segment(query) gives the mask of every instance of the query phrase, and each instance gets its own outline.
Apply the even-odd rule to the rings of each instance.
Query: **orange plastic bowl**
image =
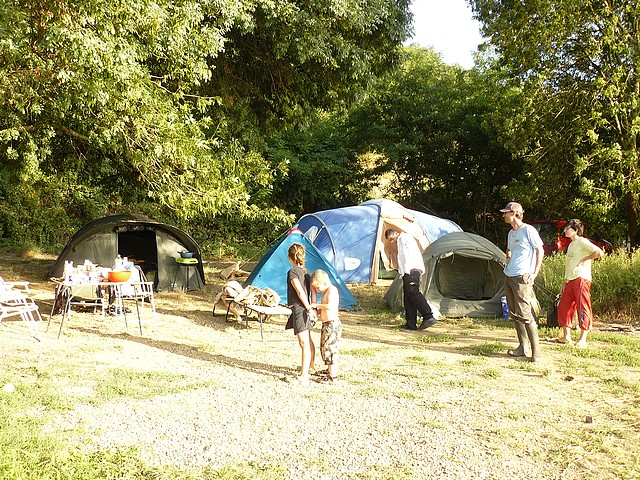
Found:
[[[131,271],[127,270],[122,270],[118,271],[109,271],[108,274],[108,278],[109,282],[123,282],[128,281],[131,275]]]

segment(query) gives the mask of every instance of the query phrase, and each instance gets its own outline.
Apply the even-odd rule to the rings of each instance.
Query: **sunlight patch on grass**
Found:
[[[425,356],[419,355],[414,355],[406,357],[406,361],[412,364],[416,364],[424,366],[441,366],[445,365],[441,362],[431,360]]]
[[[454,335],[448,334],[435,334],[431,335],[427,334],[420,337],[418,339],[419,342],[427,344],[436,343],[446,343],[453,342],[455,339]]]
[[[640,351],[634,351],[623,345],[613,345],[600,348],[591,347],[585,348],[572,348],[572,354],[578,357],[604,360],[609,361],[621,366],[638,367],[640,366]]]
[[[628,348],[636,351],[640,351],[640,339],[629,335],[616,333],[606,332],[594,332],[590,334],[589,338],[591,341],[595,341],[605,343],[616,345],[622,345]]]
[[[490,342],[479,345],[471,346],[470,350],[473,355],[482,356],[491,356],[499,352],[501,353],[505,351],[506,349],[505,345],[500,342]]]
[[[386,369],[379,367],[376,366],[371,368],[366,372],[366,376],[368,377],[372,377],[376,379],[388,379],[391,374],[392,376],[392,372]]]
[[[389,396],[389,390],[385,387],[381,385],[373,385],[369,384],[368,386],[364,388],[359,392],[361,396],[372,398],[383,398]]]
[[[395,369],[394,369],[392,373],[397,376],[404,377],[404,378],[415,379],[421,378],[421,375],[417,374],[419,373],[413,370]]]
[[[382,347],[371,347],[369,348],[346,349],[340,351],[340,355],[345,355],[357,357],[374,357],[378,354],[384,352],[389,349]]]

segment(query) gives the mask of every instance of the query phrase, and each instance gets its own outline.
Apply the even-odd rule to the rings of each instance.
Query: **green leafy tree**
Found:
[[[366,3],[341,0],[282,2],[262,0],[143,0],[139,2],[114,1],[106,4],[85,0],[7,0],[0,11],[0,235],[6,239],[22,239],[37,231],[35,242],[59,242],[76,224],[109,211],[134,210],[197,225],[203,231],[242,232],[242,224],[262,222],[266,231],[291,220],[270,194],[276,173],[263,156],[267,136],[293,124],[303,125],[315,110],[349,102],[378,73],[393,64],[398,45],[406,38],[410,16],[406,0],[378,0]],[[23,218],[34,219],[25,227]]]
[[[640,167],[637,144],[640,121],[640,78],[637,71],[640,61],[640,5],[624,0],[540,0],[532,2],[507,2],[495,0],[469,0],[477,17],[483,24],[483,32],[495,54],[497,66],[522,84],[527,98],[526,108],[520,111],[514,136],[520,156],[528,162],[531,181],[519,184],[516,190],[529,193],[529,197],[540,205],[548,202],[549,209],[561,214],[583,216],[598,229],[608,228],[610,233],[620,232],[620,219],[624,218],[630,242],[636,246],[640,240],[639,215],[640,209]]]
[[[308,130],[300,131],[291,129],[283,132],[272,140],[268,153],[268,157],[274,168],[281,172],[274,185],[274,197],[278,198],[280,206],[290,212],[300,214],[360,203],[366,196],[369,187],[360,160],[348,146],[344,135],[342,116],[334,115],[319,121]]]
[[[509,113],[518,98],[518,92],[503,85],[499,76],[474,70],[466,70],[444,64],[433,50],[412,47],[406,50],[401,68],[385,77],[370,93],[369,98],[350,113],[349,138],[360,152],[374,152],[382,154],[373,171],[376,175],[392,175],[386,190],[388,194],[405,204],[456,220],[465,228],[489,235],[496,217],[485,212],[495,212],[502,201],[502,189],[510,179],[519,175],[521,169],[503,145],[500,132],[509,128]]]

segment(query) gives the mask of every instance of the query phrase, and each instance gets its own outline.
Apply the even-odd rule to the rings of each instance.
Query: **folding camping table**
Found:
[[[236,302],[234,297],[227,296],[223,299],[227,305],[225,320],[227,320],[230,312],[231,305],[234,304],[244,309],[244,319],[246,328],[248,329],[249,316],[251,313],[255,313],[257,317],[257,321],[260,323],[261,339],[264,340],[263,329],[263,324],[271,315],[284,315],[289,316],[292,312],[290,308],[280,305],[270,307],[266,306],[247,304],[240,302]],[[215,315],[215,309],[216,305],[214,303],[213,310],[213,315]]]

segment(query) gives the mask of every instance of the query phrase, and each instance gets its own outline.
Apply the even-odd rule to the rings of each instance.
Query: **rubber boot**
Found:
[[[527,345],[528,341],[528,337],[526,329],[525,324],[518,321],[514,321],[518,339],[519,343],[518,347],[514,349],[509,349],[507,352],[508,355],[516,357],[528,356]]]
[[[525,325],[527,334],[531,345],[532,354],[531,359],[532,362],[538,362],[541,358],[541,354],[539,344],[538,332],[537,323],[533,321]]]

